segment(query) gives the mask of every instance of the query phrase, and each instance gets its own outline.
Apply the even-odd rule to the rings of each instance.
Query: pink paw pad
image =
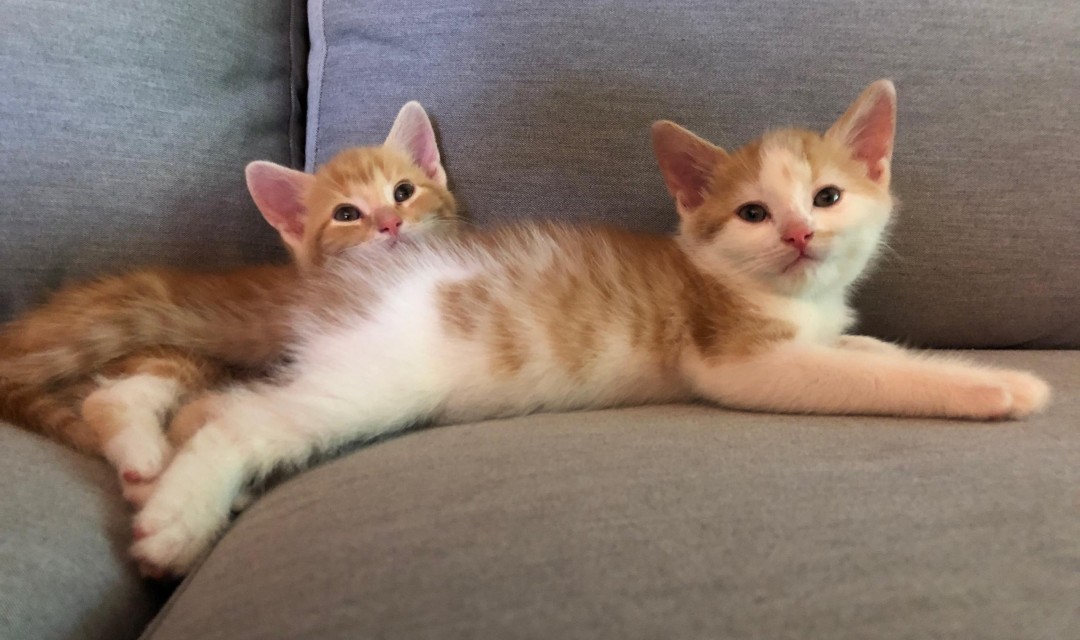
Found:
[[[120,474],[124,481],[132,483],[139,483],[144,482],[144,478],[139,472],[132,470],[125,470]]]
[[[132,535],[134,540],[138,540],[148,537],[149,533],[145,528],[139,525],[135,525],[132,530]]]

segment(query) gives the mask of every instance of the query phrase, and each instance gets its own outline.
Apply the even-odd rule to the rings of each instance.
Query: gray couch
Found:
[[[929,348],[970,349],[975,360],[1034,369],[1052,381],[1057,395],[1047,414],[1016,424],[778,416],[695,406],[666,406],[541,416],[419,431],[351,452],[278,485],[240,517],[198,569],[176,590],[140,580],[125,556],[129,513],[107,466],[15,428],[0,424],[0,639],[355,638],[1080,638],[1080,391],[1080,227],[1074,218],[1080,193],[1080,5],[1073,0],[959,3],[835,0],[803,2],[356,0],[79,0],[0,0],[0,318],[9,318],[61,283],[133,264],[224,266],[283,257],[243,190],[241,166],[256,158],[312,168],[346,145],[379,141],[402,102],[418,98],[436,119],[452,186],[476,223],[521,216],[595,220],[665,232],[675,217],[649,151],[647,124],[665,116],[729,147],[778,124],[827,125],[869,80],[892,76],[901,96],[894,186],[903,205],[890,250],[857,299],[864,332]]]

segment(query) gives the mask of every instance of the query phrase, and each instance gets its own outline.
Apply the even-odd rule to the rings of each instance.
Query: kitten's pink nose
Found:
[[[395,239],[398,235],[403,222],[399,216],[393,213],[384,213],[376,219],[380,233],[388,234]]]
[[[807,225],[801,224],[796,224],[791,226],[783,233],[782,238],[784,242],[790,244],[795,248],[801,251],[805,250],[809,242],[813,236],[813,231]]]

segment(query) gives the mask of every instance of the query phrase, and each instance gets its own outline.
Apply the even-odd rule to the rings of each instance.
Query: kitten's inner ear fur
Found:
[[[391,146],[405,152],[426,175],[441,186],[446,187],[447,177],[442,164],[432,124],[422,106],[417,101],[411,101],[403,106],[399,112],[383,146]]]
[[[268,161],[255,161],[248,164],[245,170],[246,181],[250,193],[256,205],[268,223],[278,231],[286,245],[296,255],[302,251],[307,212],[304,202],[305,194],[315,179],[313,175],[287,168]]]
[[[687,215],[701,205],[708,194],[711,180],[718,166],[728,158],[728,154],[722,149],[695,135],[689,131],[670,121],[658,121],[652,125],[652,139],[655,155],[668,190],[676,202],[680,215]]]
[[[890,178],[890,168],[896,124],[896,92],[893,83],[888,80],[879,80],[866,88],[845,113],[825,134],[842,142],[850,148],[855,158],[865,164],[868,178],[879,184],[888,186]]]

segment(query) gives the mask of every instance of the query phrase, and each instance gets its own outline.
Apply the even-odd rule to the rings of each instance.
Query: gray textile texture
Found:
[[[306,21],[302,0],[173,1],[169,0],[0,1],[0,298],[0,320],[10,318],[62,282],[128,266],[149,263],[209,267],[281,257],[276,237],[251,204],[243,182],[243,165],[253,159],[268,159],[298,166],[302,162],[303,124],[301,109],[306,99]],[[109,466],[5,425],[0,425],[0,639],[134,639],[164,598],[139,579],[126,557],[130,517]]]
[[[160,264],[205,268],[283,257],[275,232],[260,217],[244,187],[243,166],[254,159],[299,163],[302,149],[301,98],[305,91],[306,45],[293,48],[291,21],[304,25],[303,3],[289,0],[92,0],[0,0],[0,253],[0,321],[11,317],[63,282],[135,265]],[[297,146],[290,152],[290,129],[294,130]]]
[[[437,120],[451,184],[474,218],[483,223],[522,216],[601,221],[660,232],[674,228],[675,214],[651,154],[647,127],[655,119],[670,118],[725,147],[735,147],[772,127],[793,124],[824,130],[867,83],[884,76],[896,79],[900,98],[899,130],[894,168],[895,189],[903,204],[891,248],[858,299],[866,332],[930,346],[1080,346],[1080,226],[1075,219],[1080,196],[1080,4],[1074,0],[993,0],[958,3],[834,0],[811,2],[734,2],[555,0],[548,2],[461,0],[310,0],[311,51],[307,162],[322,163],[342,147],[384,135],[398,106],[418,98]]]
[[[136,637],[164,600],[165,591],[143,582],[125,552],[130,540],[130,511],[122,499],[114,471],[108,465],[31,434],[0,423],[0,555],[0,640],[122,640]]]
[[[654,407],[531,417],[425,430],[362,449],[283,483],[244,513],[195,574],[182,586],[143,638],[147,640],[269,640],[279,638],[449,640],[459,638],[706,639],[995,639],[1080,637],[1080,390],[1080,353],[1035,351],[979,354],[979,360],[1038,370],[1059,392],[1050,413],[1024,423],[994,424],[886,419],[781,416],[730,412],[703,406]]]

